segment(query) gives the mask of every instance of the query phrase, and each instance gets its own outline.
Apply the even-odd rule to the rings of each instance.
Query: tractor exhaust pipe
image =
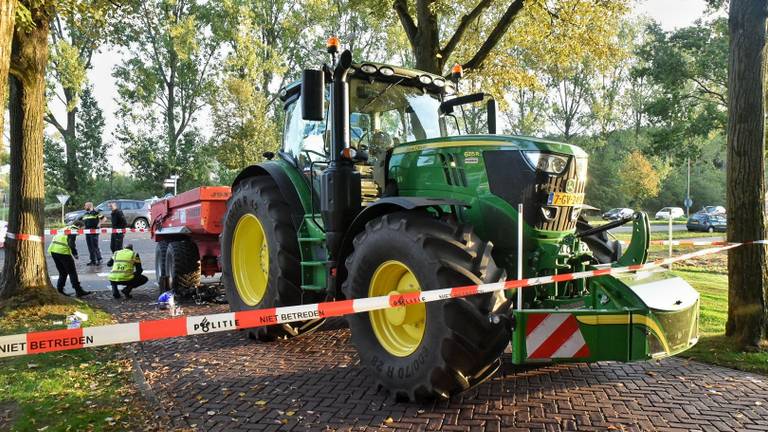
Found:
[[[320,199],[319,197],[320,211],[326,235],[326,245],[329,252],[328,263],[328,287],[334,287],[339,250],[346,229],[361,208],[361,195],[360,174],[355,168],[353,160],[345,150],[350,147],[349,92],[348,75],[352,65],[352,56],[350,50],[345,50],[331,67],[325,66],[324,70],[304,70],[301,87],[302,103],[302,116],[305,120],[320,121],[324,119],[325,82],[326,76],[325,71],[330,70],[331,88],[330,108],[331,118],[331,140],[328,166],[319,177]]]

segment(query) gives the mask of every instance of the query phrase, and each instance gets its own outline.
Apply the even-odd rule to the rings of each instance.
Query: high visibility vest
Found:
[[[53,237],[48,249],[48,253],[55,253],[65,255],[71,255],[71,250],[68,244],[68,235],[64,233],[59,233]],[[76,231],[78,228],[73,226],[69,226],[64,229]]]
[[[115,252],[112,259],[113,263],[111,271],[109,275],[109,280],[115,282],[123,282],[131,280],[134,276],[135,264],[140,262],[135,252],[127,248],[119,251]]]

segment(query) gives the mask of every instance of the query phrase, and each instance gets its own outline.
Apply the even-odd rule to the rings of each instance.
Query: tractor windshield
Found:
[[[372,145],[376,141],[391,145],[398,143],[445,136],[439,113],[441,100],[438,94],[430,94],[417,87],[404,86],[397,82],[385,82],[361,80],[352,80],[350,84],[350,104],[352,145],[357,147],[357,144]]]

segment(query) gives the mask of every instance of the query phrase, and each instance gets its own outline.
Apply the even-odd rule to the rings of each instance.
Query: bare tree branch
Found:
[[[49,110],[44,117],[45,121],[50,124],[54,126],[62,135],[65,135],[67,131],[66,130],[57,120],[52,114]]]
[[[490,34],[472,58],[462,66],[467,70],[478,69],[485,60],[491,51],[498,43],[510,27],[518,13],[522,10],[525,0],[516,0],[511,3]]]
[[[447,60],[461,41],[467,29],[472,22],[477,19],[484,10],[490,6],[493,0],[481,0],[472,11],[462,17],[459,24],[454,33],[446,44],[444,48],[440,50],[440,54],[444,60]]]

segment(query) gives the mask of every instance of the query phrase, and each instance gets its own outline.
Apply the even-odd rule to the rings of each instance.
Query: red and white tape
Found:
[[[106,228],[100,228],[96,229],[79,229],[75,230],[69,229],[48,229],[44,230],[44,235],[50,235],[65,234],[67,235],[76,234],[80,235],[85,234],[100,234],[123,233],[149,232],[149,229],[129,228],[120,229]],[[29,234],[20,234],[7,232],[4,237],[6,238],[19,241],[24,241],[43,242],[43,237],[41,236]],[[0,239],[0,243],[2,243],[2,239]]]
[[[768,244],[766,240],[734,244],[702,250],[649,263],[616,268],[604,268],[588,271],[477,285],[473,285],[375,297],[255,310],[173,318],[77,329],[55,330],[5,336],[0,337],[0,358],[23,355],[128,343],[227,331],[347,315],[355,313],[372,311],[469,296],[479,294],[601,276],[656,269],[676,262],[720,252],[747,244]]]
[[[149,229],[129,228],[118,229],[112,228],[100,228],[96,229],[79,229],[75,230],[67,229],[49,229],[45,230],[45,235],[54,235],[63,233],[67,235],[74,234],[95,234],[118,233],[125,233],[132,232],[130,233],[141,232],[149,232]]]

